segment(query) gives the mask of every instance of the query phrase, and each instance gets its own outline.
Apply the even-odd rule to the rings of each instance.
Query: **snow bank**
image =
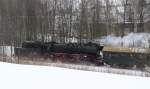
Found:
[[[49,67],[35,66],[21,65],[4,63],[0,62],[0,73],[1,71],[0,82],[1,86],[0,87],[2,89],[150,89],[149,82],[150,82],[150,78],[140,77],[135,77],[119,75],[110,74],[93,72],[84,71],[67,69],[54,67]]]
[[[97,40],[103,43],[104,43],[105,46],[120,47],[136,47],[145,48],[149,48],[150,46],[150,33],[131,33],[123,37],[117,37],[113,35],[106,36],[99,39],[95,39]]]

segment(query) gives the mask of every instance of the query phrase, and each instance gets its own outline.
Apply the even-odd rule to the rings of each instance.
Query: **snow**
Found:
[[[111,74],[94,72],[84,71],[68,69],[63,68],[51,67],[40,66],[24,65],[12,64],[0,62],[0,88],[3,89],[150,89],[150,84],[149,86],[150,78],[143,77],[139,77],[127,76]]]

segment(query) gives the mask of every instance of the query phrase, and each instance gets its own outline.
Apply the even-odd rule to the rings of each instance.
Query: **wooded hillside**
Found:
[[[150,28],[150,1],[148,0],[0,0],[0,40],[1,44],[16,45],[18,45],[22,42],[26,40],[31,41],[31,40],[50,41],[55,41],[65,43],[63,42],[68,42],[72,40],[72,38],[78,39],[78,42],[87,41],[89,41],[95,38],[108,35],[110,34],[114,34],[118,36],[123,36],[128,33],[133,32],[149,32]]]

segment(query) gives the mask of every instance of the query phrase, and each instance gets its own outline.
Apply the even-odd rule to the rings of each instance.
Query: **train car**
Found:
[[[150,65],[148,64],[149,62],[150,61],[146,59],[149,58],[149,49],[139,48],[125,48],[117,47],[119,48],[111,47],[105,47],[103,50],[104,56],[103,54],[104,58],[103,56],[105,63],[106,63],[112,67],[127,68],[127,69],[132,68],[141,69],[145,68],[146,65]]]

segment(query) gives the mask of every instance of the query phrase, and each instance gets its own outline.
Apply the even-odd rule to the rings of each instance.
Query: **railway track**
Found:
[[[106,66],[97,66],[90,64],[92,65],[83,64],[77,63],[79,64],[64,63],[57,61],[58,62],[53,62],[49,59],[45,60],[46,59],[37,59],[39,60],[32,58],[34,59],[22,58],[18,59],[17,57],[10,57],[12,58],[8,57],[10,58],[5,58],[5,61],[3,58],[3,61],[8,62],[19,64],[23,64],[34,65],[47,66],[51,66],[65,68],[80,70],[89,71],[98,72],[111,73],[116,74],[120,74],[134,76],[150,77],[150,72],[147,70],[141,70],[129,69],[131,70],[127,69],[124,69],[114,68]],[[2,58],[1,59],[2,61]]]

